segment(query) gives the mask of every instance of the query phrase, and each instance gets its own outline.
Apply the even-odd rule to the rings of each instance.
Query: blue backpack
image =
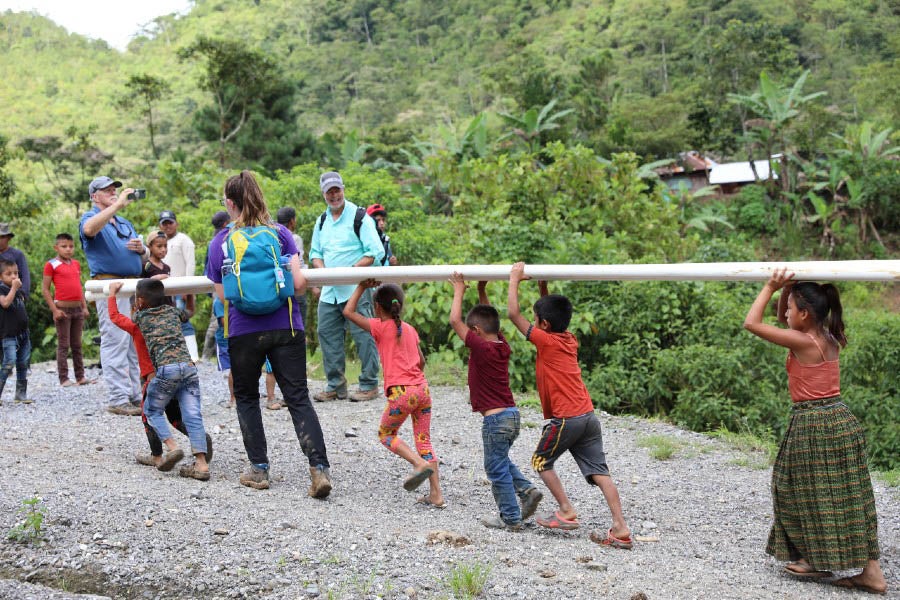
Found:
[[[222,267],[222,283],[226,302],[232,304],[243,313],[255,315],[269,314],[279,309],[286,303],[290,305],[294,292],[293,277],[289,267],[290,257],[281,255],[281,246],[277,229],[267,226],[233,228],[225,240],[225,257]]]

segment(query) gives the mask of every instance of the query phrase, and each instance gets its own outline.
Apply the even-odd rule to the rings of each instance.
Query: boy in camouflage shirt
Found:
[[[192,361],[181,331],[181,311],[166,303],[165,289],[161,280],[143,279],[137,283],[134,321],[138,326],[145,340],[157,376],[148,384],[144,409],[147,419],[165,446],[161,464],[170,468],[185,456],[173,439],[165,414],[165,408],[173,399],[177,398],[195,459],[194,464],[183,466],[180,471],[180,476],[203,480],[209,480],[209,469],[206,458],[207,442],[201,412],[199,380],[196,368]],[[115,294],[122,284],[117,283],[110,285],[110,294]],[[159,466],[158,470],[168,470]]]

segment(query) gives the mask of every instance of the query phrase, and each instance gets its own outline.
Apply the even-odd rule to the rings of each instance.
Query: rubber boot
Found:
[[[33,402],[32,400],[28,399],[27,394],[27,380],[16,380],[16,390],[14,399],[16,403],[29,404]]]
[[[320,466],[310,467],[311,485],[308,492],[309,497],[322,499],[327,497],[332,489],[332,485],[329,471],[327,467]]]

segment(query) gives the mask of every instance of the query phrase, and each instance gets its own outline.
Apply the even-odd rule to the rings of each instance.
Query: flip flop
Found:
[[[439,509],[443,509],[447,506],[445,501],[439,504],[434,503],[430,500],[428,496],[424,496],[417,499],[416,503],[424,505],[427,507],[432,508]]]
[[[580,524],[576,518],[572,519],[566,519],[560,515],[559,511],[555,511],[552,515],[548,515],[543,517],[536,517],[535,522],[540,526],[551,529],[572,530],[579,528]]]
[[[830,571],[826,571],[814,570],[808,563],[792,562],[784,566],[784,572],[792,576],[800,578],[828,578],[833,577],[833,573]]]
[[[429,466],[425,466],[420,470],[415,472],[405,480],[403,486],[406,491],[414,491],[434,473],[434,470]]]
[[[881,589],[876,588],[860,582],[856,580],[856,576],[855,576],[838,579],[832,585],[846,589],[857,590],[877,595],[885,595],[887,588]]]
[[[633,547],[633,542],[631,537],[623,538],[618,538],[612,535],[612,528],[610,528],[604,537],[599,531],[592,531],[590,534],[590,540],[602,546],[609,547],[616,549],[631,550]]]

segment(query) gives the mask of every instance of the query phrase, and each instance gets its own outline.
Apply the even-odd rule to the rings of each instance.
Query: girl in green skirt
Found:
[[[836,580],[834,585],[880,594],[886,593],[886,581],[880,566],[875,503],[867,463],[864,437],[858,422],[840,398],[839,350],[846,345],[839,294],[834,285],[792,281],[794,274],[777,269],[760,292],[746,316],[744,327],[761,338],[789,349],[787,360],[788,385],[793,404],[790,422],[773,467],[772,486],[774,521],[769,537],[766,552],[788,563],[784,570],[793,576],[811,578],[832,577],[832,570],[862,569],[861,574]],[[764,311],[774,292],[783,288],[777,310],[777,318],[787,329],[762,323]]]

